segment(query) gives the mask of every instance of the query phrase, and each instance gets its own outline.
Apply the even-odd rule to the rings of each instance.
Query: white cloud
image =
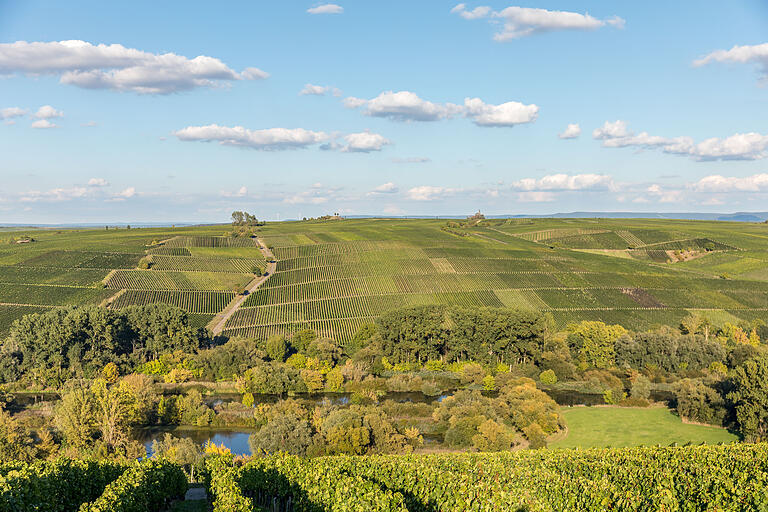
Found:
[[[518,200],[522,202],[551,202],[555,201],[556,197],[554,193],[550,192],[540,191],[527,191],[525,192],[521,192],[517,195]]]
[[[712,175],[702,178],[692,186],[696,191],[703,192],[715,192],[719,193],[734,192],[768,192],[768,174],[762,173],[744,177],[727,177],[720,175]]]
[[[171,53],[155,54],[125,47],[119,44],[106,45],[102,44],[95,45],[84,41],[73,40],[56,42],[30,42],[22,41],[0,44],[0,75],[18,73],[32,75],[47,74],[60,75],[60,82],[88,89],[110,89],[120,91],[130,91],[142,94],[165,94],[203,87],[213,87],[222,82],[246,79],[261,79],[269,75],[256,68],[248,68],[242,73],[237,73],[218,59],[206,56],[199,56],[191,59]]]
[[[137,193],[136,194],[136,189],[133,187],[128,187],[119,192],[115,194],[115,198],[125,199],[134,197]]]
[[[294,129],[274,128],[259,130],[249,130],[241,126],[227,127],[214,124],[205,126],[190,126],[174,132],[178,139],[184,141],[201,141],[205,142],[216,141],[223,145],[244,147],[262,150],[277,150],[303,148],[330,140],[330,136],[323,132],[317,132],[299,128]]]
[[[32,116],[37,119],[46,119],[59,118],[64,116],[63,112],[55,109],[55,108],[49,105],[44,105],[46,106],[41,106],[35,114]]]
[[[95,121],[87,121],[89,122],[82,123],[81,126],[84,127],[94,127],[98,126],[98,123]]]
[[[344,12],[344,8],[336,4],[323,4],[306,10],[311,14],[340,14]]]
[[[227,198],[240,198],[248,196],[248,190],[246,186],[241,186],[238,190],[233,192],[227,191],[221,191],[220,196]]]
[[[581,129],[578,123],[568,124],[565,130],[557,136],[561,139],[573,139],[578,138],[581,134]]]
[[[626,21],[617,16],[601,20],[593,17],[591,15],[565,11],[551,11],[544,9],[513,6],[494,12],[490,7],[482,6],[467,11],[466,4],[461,3],[451,9],[451,13],[458,14],[465,19],[470,20],[486,18],[495,24],[500,20],[503,28],[494,35],[495,41],[504,42],[539,33],[566,30],[593,30],[607,26],[623,28]]]
[[[64,201],[86,197],[89,192],[87,188],[83,187],[73,187],[71,188],[56,188],[46,191],[30,191],[20,196],[19,201],[24,202],[53,201]]]
[[[694,61],[693,65],[697,67],[703,66],[713,62],[723,62],[746,63],[752,62],[756,63],[761,67],[764,79],[768,80],[768,43],[757,45],[734,46],[729,50],[717,50],[701,58]]]
[[[392,142],[384,137],[382,135],[365,131],[366,132],[354,133],[344,136],[344,140],[347,144],[340,150],[343,152],[362,152],[366,153],[374,151],[381,151],[383,146],[392,144]]]
[[[431,159],[427,157],[408,157],[404,158],[393,158],[391,162],[398,164],[426,163],[431,162]]]
[[[436,121],[444,119],[448,119],[460,114],[472,120],[479,126],[494,127],[508,127],[517,124],[532,122],[536,119],[539,107],[535,105],[526,105],[516,102],[507,102],[499,105],[487,104],[478,98],[466,98],[463,106],[451,103],[435,103],[421,98],[415,93],[408,91],[387,91],[370,100],[353,97],[349,97],[344,100],[344,104],[349,108],[355,108],[364,107],[364,114],[374,117],[382,117],[397,121]]]
[[[387,91],[370,100],[364,100],[352,97],[345,100],[345,105],[349,108],[357,108],[361,106],[365,106],[364,114],[374,117],[383,117],[398,121],[435,121],[451,117],[463,110],[460,106],[449,103],[443,104],[435,103],[422,99],[414,93],[409,91]]]
[[[260,80],[269,78],[270,74],[267,72],[255,67],[246,67],[240,75],[243,79],[250,80]]]
[[[324,191],[314,188],[313,189],[299,193],[284,199],[283,202],[289,204],[323,204],[329,201],[328,195]]]
[[[628,135],[627,124],[625,121],[619,120],[612,122],[606,121],[602,127],[593,131],[593,138],[601,140],[620,137],[624,137]]]
[[[420,186],[409,189],[407,192],[408,199],[420,201],[429,201],[442,199],[455,194],[459,190],[455,189],[435,186]]]
[[[105,187],[109,185],[109,183],[106,179],[102,178],[91,178],[88,182],[88,186],[93,187]]]
[[[302,95],[312,95],[323,96],[330,93],[337,97],[341,95],[341,90],[337,88],[330,86],[324,86],[316,85],[308,83],[304,87],[299,94]]]
[[[484,18],[489,16],[492,12],[491,8],[486,6],[481,6],[477,7],[471,11],[466,11],[466,4],[460,3],[451,9],[450,13],[459,14],[463,18],[469,20]]]
[[[518,181],[512,182],[512,188],[517,190],[526,191],[572,191],[595,190],[614,190],[616,187],[611,176],[591,173],[570,175],[561,173],[545,176],[539,179],[531,178],[524,178]]]
[[[646,189],[649,194],[655,197],[661,203],[677,203],[682,201],[683,197],[683,190],[671,190],[663,188],[657,184],[653,184]]]
[[[508,102],[497,105],[487,104],[478,98],[466,98],[464,103],[465,105],[465,116],[473,120],[476,125],[488,127],[510,127],[518,124],[529,123],[535,121],[538,114],[539,108],[536,104],[527,105],[517,102]]]
[[[596,129],[593,133],[594,138],[603,141],[603,147],[617,148],[632,147],[643,149],[659,149],[667,154],[685,155],[700,161],[725,160],[755,160],[765,158],[768,154],[768,136],[756,133],[735,134],[725,138],[710,138],[697,143],[690,137],[685,136],[672,138],[651,135],[646,132],[636,134],[628,130],[626,122],[619,120],[614,122],[606,122],[602,128]]]
[[[34,121],[31,125],[32,128],[39,129],[48,129],[55,128],[58,126],[46,119],[42,119],[40,120]]]
[[[392,194],[396,193],[400,190],[395,183],[391,182],[387,182],[374,188],[374,189],[366,194],[370,196],[382,194]]]
[[[348,97],[343,100],[344,106],[348,108],[355,109],[367,104],[367,100],[360,98],[352,97]]]
[[[10,107],[6,108],[0,109],[0,120],[9,119],[20,117],[26,115],[28,111],[24,109],[17,107]]]

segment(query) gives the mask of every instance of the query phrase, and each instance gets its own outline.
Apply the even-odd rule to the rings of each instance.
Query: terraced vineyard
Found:
[[[384,311],[408,305],[443,304],[534,309],[551,312],[558,326],[584,319],[601,320],[639,329],[661,324],[674,325],[694,310],[718,323],[768,317],[768,226],[752,224],[655,220],[538,219],[485,221],[475,226],[443,230],[444,220],[366,220],[267,224],[260,236],[272,249],[278,261],[276,274],[257,290],[227,322],[224,334],[260,337],[310,328],[341,341],[347,341],[362,324],[370,322]]]
[[[258,236],[271,247],[277,261],[276,272],[248,297],[224,324],[224,334],[260,337],[310,328],[342,342],[350,339],[359,327],[386,311],[407,305],[444,304],[531,309],[551,312],[558,326],[584,319],[595,319],[639,329],[661,324],[674,325],[693,310],[707,316],[715,323],[768,318],[768,225],[762,224],[655,220],[597,219],[524,219],[492,220],[446,229],[446,220],[357,220],[271,223],[261,228]],[[160,301],[187,309],[194,324],[203,326],[233,303],[235,295],[267,267],[256,239],[224,237],[225,226],[162,229],[30,231],[35,243],[0,245],[0,335],[22,314],[70,304],[107,303],[114,308]],[[149,264],[147,269],[138,269],[140,259]]]
[[[266,265],[257,243],[251,239],[232,239],[222,236],[223,226],[170,229],[98,230],[30,230],[28,234],[34,238],[35,242],[18,244],[11,242],[0,245],[0,336],[4,336],[13,321],[25,314],[62,306],[105,303],[114,308],[151,303],[166,303],[188,310],[192,324],[202,327],[231,302],[236,292],[244,288]],[[136,268],[144,257],[150,262],[148,269],[142,270]]]

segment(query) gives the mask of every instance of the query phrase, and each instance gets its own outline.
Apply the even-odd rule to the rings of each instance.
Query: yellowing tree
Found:
[[[114,362],[110,362],[102,368],[101,374],[102,378],[109,384],[113,384],[117,382],[120,376],[118,367]]]
[[[609,325],[599,321],[583,321],[578,324],[571,324],[568,329],[571,333],[568,338],[569,345],[576,353],[582,367],[608,368],[615,364],[615,343],[618,338],[627,333],[626,329],[619,325]]]

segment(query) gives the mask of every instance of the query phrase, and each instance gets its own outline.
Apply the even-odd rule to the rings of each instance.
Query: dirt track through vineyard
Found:
[[[214,335],[219,335],[223,330],[228,320],[240,307],[247,299],[249,295],[259,288],[265,282],[272,277],[276,270],[276,261],[272,252],[267,246],[263,240],[257,238],[261,251],[267,262],[266,271],[266,275],[254,278],[246,287],[248,293],[236,295],[234,299],[228,304],[226,308],[215,317],[209,325],[211,325],[210,329]]]

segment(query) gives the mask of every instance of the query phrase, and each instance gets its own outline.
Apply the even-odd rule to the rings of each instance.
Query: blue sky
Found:
[[[330,213],[400,215],[543,213],[569,211],[765,211],[768,185],[768,5],[762,1],[597,2],[388,2],[338,1],[334,3],[234,1],[213,2],[0,1],[0,222],[225,221],[232,209],[246,209],[268,220]]]

